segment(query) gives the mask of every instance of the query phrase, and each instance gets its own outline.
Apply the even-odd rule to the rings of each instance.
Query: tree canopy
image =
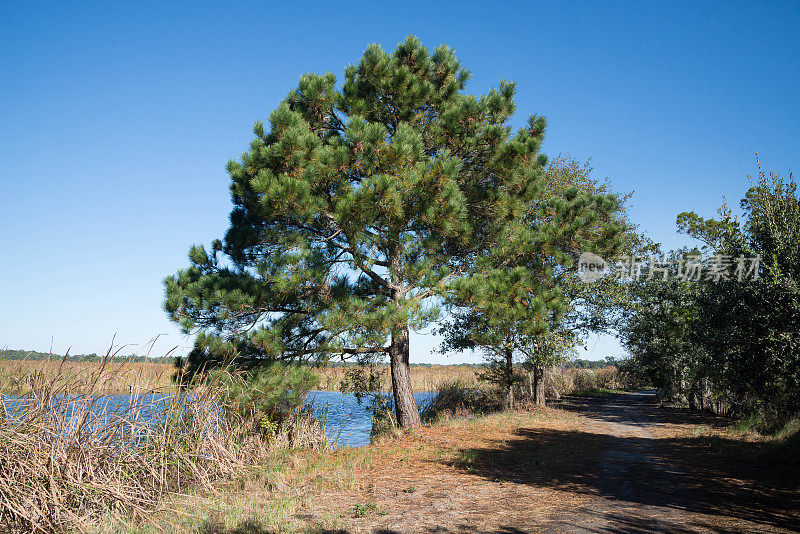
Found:
[[[484,378],[500,385],[507,391],[507,404],[513,405],[513,386],[516,379],[514,363],[521,362],[532,369],[536,402],[543,405],[543,370],[564,358],[586,331],[599,329],[601,320],[611,304],[610,292],[615,286],[607,282],[592,287],[577,279],[576,258],[583,252],[593,252],[607,257],[622,249],[632,229],[627,222],[622,200],[590,176],[591,168],[561,155],[549,164],[542,178],[541,190],[522,219],[518,219],[509,239],[478,257],[471,275],[455,281],[448,300],[452,318],[442,330],[445,335],[444,347],[451,349],[478,349],[484,353],[488,363]]]
[[[701,241],[702,249],[672,251],[672,273],[668,280],[642,280],[632,285],[634,306],[623,330],[625,344],[639,365],[664,395],[693,406],[730,414],[757,414],[775,422],[800,410],[800,330],[800,290],[796,260],[800,241],[800,206],[794,180],[760,170],[757,178],[740,201],[744,218],[740,220],[723,204],[716,218],[706,219],[692,212],[681,213],[677,218],[678,229]],[[692,261],[697,274],[688,275],[687,267]]]
[[[600,202],[572,192],[558,199],[543,185],[547,158],[539,152],[547,124],[541,116],[531,115],[520,129],[513,129],[515,83],[503,82],[482,97],[464,93],[469,75],[446,45],[430,52],[411,36],[389,54],[376,45],[369,46],[358,63],[347,67],[340,87],[334,74],[306,74],[270,115],[267,126],[257,121],[249,150],[228,165],[233,206],[225,239],[214,241],[209,252],[200,245],[190,249],[190,266],[165,280],[167,313],[187,331],[200,331],[188,363],[194,367],[227,357],[255,363],[280,359],[326,359],[334,356],[389,356],[398,423],[411,427],[420,421],[409,382],[409,329],[420,329],[440,318],[440,305],[454,290],[478,292],[486,277],[475,278],[486,265],[499,275],[496,283],[515,286],[515,291],[534,312],[555,307],[555,298],[535,278],[554,271],[544,258],[555,252],[554,242],[579,235],[589,204]],[[541,220],[532,225],[531,213],[541,214]]]

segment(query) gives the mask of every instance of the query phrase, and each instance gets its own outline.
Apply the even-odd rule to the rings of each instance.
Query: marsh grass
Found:
[[[412,389],[417,392],[428,391],[436,391],[442,383],[459,382],[468,387],[478,388],[484,385],[478,380],[475,367],[456,365],[449,366],[440,365],[430,366],[412,366],[410,372]],[[339,391],[341,382],[345,378],[348,366],[315,368],[314,372],[319,376],[319,389],[331,391]],[[379,367],[378,371],[380,391],[391,391],[391,379],[388,367]]]
[[[175,387],[172,378],[176,370],[174,364],[156,361],[150,362],[122,362],[72,361],[68,359],[56,358],[49,360],[0,360],[0,383],[9,394],[31,390],[30,380],[39,377],[47,382],[57,375],[64,384],[73,388],[72,393],[116,394],[128,394],[132,389],[142,391],[171,391]],[[411,369],[412,388],[416,391],[435,391],[441,383],[457,380],[475,387],[480,386],[473,366],[434,366],[428,367],[416,366]],[[319,379],[317,388],[328,391],[339,391],[341,382],[348,367],[316,367],[311,370]],[[392,387],[388,368],[379,368],[380,390],[387,391]],[[97,373],[102,366],[102,373]]]
[[[127,394],[133,391],[148,391],[167,392],[175,389],[172,377],[176,369],[172,363],[146,362],[81,362],[66,360],[0,360],[0,382],[7,393],[17,393],[31,389],[30,380],[51,381],[56,375],[64,385],[72,388],[71,393],[118,394]],[[619,390],[629,388],[626,377],[613,367],[596,369],[554,368],[547,373],[546,382],[549,391],[566,394],[597,389]],[[475,367],[456,365],[450,366],[433,365],[411,367],[411,380],[414,391],[437,391],[443,384],[459,383],[468,388],[486,388],[487,384],[478,378]],[[310,370],[318,377],[317,388],[328,391],[338,391],[347,371],[351,366],[315,367]],[[378,372],[380,391],[390,391],[391,383],[388,367],[379,367]],[[517,396],[525,394],[526,386],[522,380]]]
[[[54,387],[62,391],[75,394],[127,394],[147,391],[168,392],[176,390],[171,377],[176,370],[171,363],[145,362],[130,362],[110,361],[110,358],[103,361],[71,361],[67,358],[46,360],[0,360],[0,382],[3,392],[9,394],[20,394],[40,389],[46,384],[55,381]]]
[[[328,448],[323,430],[309,413],[295,414],[268,436],[238,432],[233,430],[252,427],[251,422],[236,420],[234,411],[225,409],[226,389],[222,382],[206,381],[196,384],[191,391],[175,390],[170,395],[134,397],[129,403],[113,405],[102,394],[109,372],[107,358],[88,373],[64,374],[69,368],[65,359],[47,374],[39,368],[3,391],[0,413],[0,523],[10,532],[49,532],[87,530],[109,514],[146,523],[170,494],[191,487],[196,491],[214,491],[215,482],[234,479],[248,466],[260,465],[273,458],[278,450],[299,444]]]

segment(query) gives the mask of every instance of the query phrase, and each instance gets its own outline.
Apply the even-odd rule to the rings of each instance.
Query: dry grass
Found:
[[[167,391],[173,388],[172,376],[176,368],[170,363],[144,362],[108,362],[98,374],[101,362],[80,362],[53,360],[0,360],[0,383],[5,391],[16,393],[31,389],[32,381],[50,381],[57,374],[64,385],[74,388],[70,393],[86,393],[90,390],[99,394],[129,394],[132,388],[140,391],[144,390]],[[443,366],[415,367],[411,369],[412,386],[415,391],[434,391],[443,383],[457,381],[471,387],[477,387],[479,383],[475,374],[475,369],[467,366]],[[314,368],[319,378],[319,389],[338,392],[347,367]],[[391,382],[388,368],[380,368],[381,390],[389,390]]]
[[[262,464],[283,448],[296,446],[298,441],[329,448],[322,428],[309,419],[288,418],[289,423],[267,438],[234,431],[251,425],[231,418],[231,411],[225,409],[223,383],[202,383],[190,391],[163,395],[146,395],[117,406],[95,389],[107,372],[107,360],[83,378],[65,377],[57,369],[48,380],[41,371],[25,383],[30,387],[17,396],[0,390],[0,524],[10,532],[52,532],[95,528],[99,520],[110,515],[148,522],[152,512],[170,501],[174,492],[191,486],[197,490],[213,491],[216,481],[233,479],[249,466]]]
[[[47,383],[57,380],[56,387],[68,393],[83,394],[91,392],[95,394],[129,394],[132,390],[140,392],[144,390],[165,392],[173,389],[172,373],[176,370],[172,364],[151,362],[76,362],[59,359],[51,360],[0,360],[0,386],[6,393],[20,393],[40,388]]]
[[[467,366],[455,365],[451,366],[439,365],[433,365],[429,367],[415,366],[411,367],[411,380],[413,390],[417,392],[437,390],[441,384],[458,382],[466,387],[477,387],[481,385],[476,376],[476,368]],[[319,389],[337,392],[340,388],[340,384],[347,370],[353,366],[346,367],[342,366],[314,369],[320,378]],[[380,379],[380,390],[389,391],[391,387],[391,378],[388,367],[380,367],[379,371]]]
[[[549,371],[546,376],[547,389],[557,391],[560,395],[581,394],[589,393],[593,391],[623,390],[631,386],[626,381],[626,377],[621,374],[617,368],[609,366],[600,369],[556,368]]]
[[[169,391],[174,387],[172,376],[175,370],[173,364],[150,362],[108,362],[98,374],[101,362],[78,362],[55,360],[0,360],[0,384],[5,391],[17,393],[31,389],[32,381],[45,382],[58,375],[64,386],[75,388],[71,393],[86,393],[90,390],[100,394],[128,394],[132,391]],[[596,369],[567,369],[555,368],[548,373],[548,385],[560,394],[569,394],[594,389],[623,389],[628,385],[615,367]],[[412,388],[416,391],[437,391],[442,384],[458,383],[470,389],[487,386],[477,378],[476,368],[458,365],[449,366],[433,365],[429,367],[415,366],[411,368]],[[338,391],[342,380],[350,367],[313,368],[319,379],[319,390]],[[389,391],[392,384],[388,367],[380,367],[379,371],[381,391]]]
[[[263,465],[243,470],[233,479],[216,484],[212,490],[195,486],[184,494],[173,494],[167,498],[161,511],[155,514],[151,523],[128,518],[112,517],[99,523],[93,532],[97,534],[131,534],[236,533],[267,533],[334,532],[347,527],[346,519],[333,512],[322,511],[319,515],[309,516],[308,511],[321,502],[321,496],[341,492],[358,492],[364,489],[363,471],[370,469],[371,462],[368,448],[332,451],[285,451],[275,455]]]

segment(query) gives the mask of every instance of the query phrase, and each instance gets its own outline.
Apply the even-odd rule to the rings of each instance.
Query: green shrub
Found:
[[[441,417],[460,417],[500,410],[503,405],[502,401],[493,390],[484,390],[469,386],[459,381],[448,381],[440,385],[432,401],[425,406],[421,413],[422,421],[432,421]]]
[[[228,421],[237,421],[241,433],[257,435],[268,440],[285,442],[288,447],[309,446],[315,448],[327,446],[322,427],[316,419],[312,408],[304,405],[305,395],[318,384],[318,377],[307,367],[274,363],[267,366],[254,368],[243,372],[228,369],[212,371],[209,378],[211,382],[218,382],[223,386],[222,407]]]
[[[371,398],[372,424],[371,432],[370,436],[372,440],[388,434],[398,426],[396,421],[394,403],[392,397],[383,395],[380,393],[374,393]]]

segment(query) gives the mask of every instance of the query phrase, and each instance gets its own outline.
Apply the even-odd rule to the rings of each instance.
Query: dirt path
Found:
[[[589,470],[597,478],[592,484],[596,497],[576,510],[561,510],[541,530],[545,532],[677,532],[791,532],[800,527],[798,493],[792,489],[792,481],[769,469],[748,465],[746,458],[719,458],[704,446],[706,442],[686,436],[699,424],[711,427],[723,424],[720,420],[683,410],[658,407],[654,392],[635,392],[600,400],[571,399],[563,407],[581,414],[587,422],[582,431],[605,435],[604,447],[598,461]]]
[[[649,399],[648,393],[632,393],[616,396],[602,402],[573,402],[571,407],[579,409],[589,421],[583,431],[608,436],[607,445],[602,451],[594,471],[597,475],[597,497],[576,510],[562,510],[542,530],[546,532],[618,532],[622,531],[671,532],[684,532],[692,521],[680,507],[671,506],[681,493],[674,490],[681,488],[682,469],[666,462],[653,451],[654,436],[652,426],[641,411]]]
[[[796,474],[750,461],[756,456],[746,443],[692,434],[699,428],[722,427],[722,421],[682,410],[659,407],[653,393],[640,392],[600,399],[568,398],[555,409],[539,413],[494,416],[473,425],[435,426],[377,448],[365,492],[319,503],[325,509],[338,508],[346,518],[348,505],[372,503],[377,513],[347,523],[347,531],[459,533],[474,532],[516,533],[529,532],[607,533],[616,532],[800,532],[800,491]]]

